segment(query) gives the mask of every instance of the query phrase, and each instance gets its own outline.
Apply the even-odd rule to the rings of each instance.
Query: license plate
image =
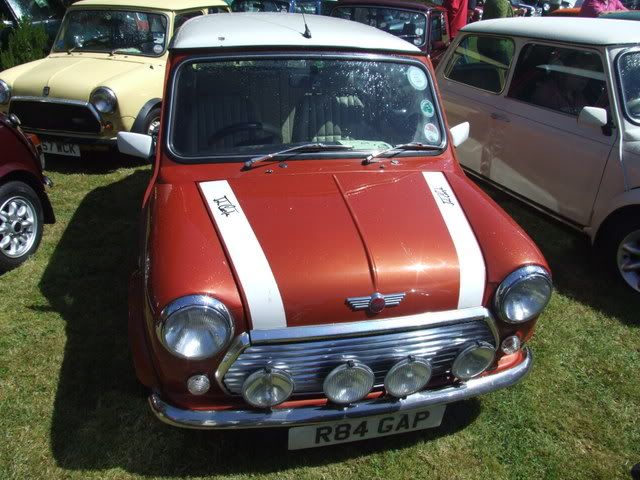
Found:
[[[440,425],[445,411],[446,405],[437,405],[429,408],[354,419],[343,420],[335,422],[291,428],[288,434],[288,450],[294,450],[350,442],[402,433],[436,427]]]
[[[66,156],[80,157],[80,149],[78,145],[74,144],[67,143],[46,141],[41,142],[42,151],[47,154],[65,155]]]

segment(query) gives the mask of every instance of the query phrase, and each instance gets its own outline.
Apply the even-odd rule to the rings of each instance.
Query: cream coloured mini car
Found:
[[[486,180],[588,235],[609,267],[636,291],[640,290],[640,30],[635,21],[576,18],[489,19],[463,28],[438,66],[437,77],[449,123],[470,122],[470,139],[457,149],[458,158],[467,171]]]
[[[72,5],[67,11],[50,54],[45,58],[0,72],[0,111],[13,113],[20,117],[24,131],[38,133],[45,153],[80,157],[82,150],[107,148],[114,145],[118,131],[130,131],[153,134],[159,126],[161,100],[169,40],[186,20],[209,13],[228,12],[230,8],[221,0],[83,0]]]

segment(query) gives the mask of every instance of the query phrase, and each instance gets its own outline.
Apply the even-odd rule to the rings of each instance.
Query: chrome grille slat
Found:
[[[431,362],[435,376],[449,372],[454,359],[464,346],[472,341],[483,341],[495,346],[495,340],[492,331],[484,320],[468,320],[456,323],[415,330],[322,340],[302,341],[287,343],[248,346],[231,365],[224,376],[224,384],[231,394],[240,394],[244,379],[254,371],[267,365],[285,370],[293,376],[295,384],[295,393],[321,393],[323,380],[333,368],[348,359],[354,359],[366,364],[375,372],[375,386],[381,386],[387,371],[398,361],[410,355],[426,358]]]

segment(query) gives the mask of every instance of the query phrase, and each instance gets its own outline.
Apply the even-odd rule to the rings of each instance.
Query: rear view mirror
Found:
[[[120,153],[145,159],[149,159],[153,153],[153,137],[143,134],[128,132],[119,132],[117,135],[117,143]]]
[[[451,128],[450,131],[452,136],[453,142],[454,147],[457,147],[463,143],[468,139],[470,131],[470,126],[469,122],[464,122]]]
[[[579,116],[577,121],[579,125],[600,128],[606,126],[608,122],[607,115],[607,111],[603,108],[585,106],[580,112]]]

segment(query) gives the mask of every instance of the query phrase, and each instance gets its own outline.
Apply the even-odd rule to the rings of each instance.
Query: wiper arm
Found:
[[[67,50],[67,54],[70,55],[77,47],[78,46],[74,46],[68,49]]]
[[[282,154],[305,151],[335,151],[352,150],[354,146],[335,144],[313,143],[298,145],[290,148],[264,155],[251,158],[244,163],[244,168],[249,169],[253,164],[271,159]]]
[[[402,151],[407,150],[425,150],[429,151],[434,150],[440,150],[441,147],[433,145],[425,144],[418,142],[413,142],[405,144],[400,144],[390,148],[381,151],[375,152],[369,155],[364,159],[363,164],[365,165],[377,162],[376,158],[390,153]]]

